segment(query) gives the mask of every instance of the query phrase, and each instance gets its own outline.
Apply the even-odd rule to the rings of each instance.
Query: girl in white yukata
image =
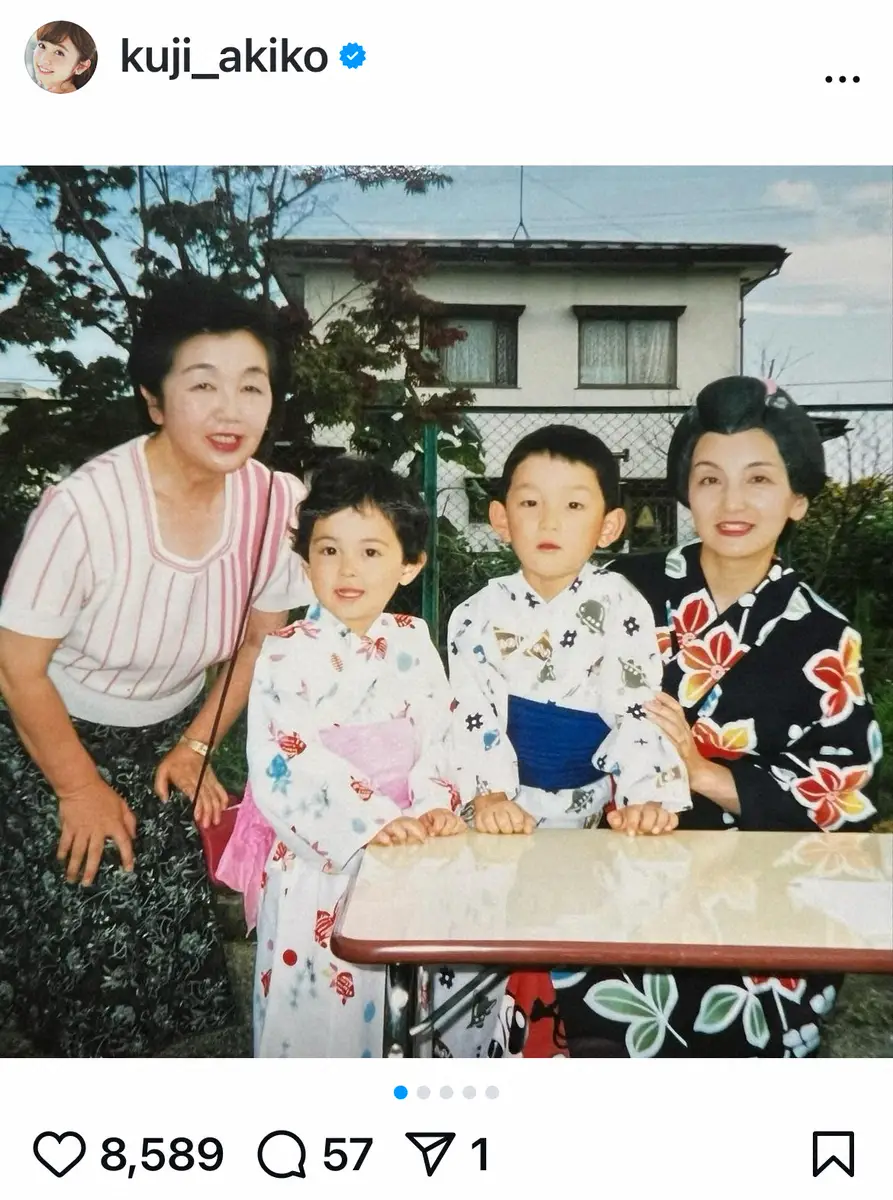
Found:
[[[329,943],[339,903],[367,844],[395,845],[463,832],[458,793],[448,777],[446,754],[450,696],[445,672],[424,620],[382,612],[399,585],[409,584],[424,566],[428,513],[409,483],[377,464],[344,457],[319,471],[299,515],[294,547],[306,559],[317,602],[301,620],[266,640],[258,657],[248,708],[249,790],[234,832],[229,872],[242,844],[248,862],[257,843],[270,846],[261,877],[254,1001],[254,1055],[280,1057],[382,1057],[385,968],[354,965],[337,959]]]
[[[550,426],[526,436],[511,452],[503,470],[501,498],[489,507],[492,527],[513,549],[522,567],[516,574],[491,581],[452,613],[448,632],[450,681],[453,692],[453,760],[466,816],[481,833],[529,833],[538,827],[590,828],[599,824],[606,811],[610,827],[631,834],[668,832],[678,825],[677,813],[692,807],[685,766],[669,738],[647,716],[645,706],[661,689],[662,663],[649,604],[629,582],[588,562],[597,548],[614,544],[624,527],[616,459],[598,437],[569,426]],[[515,1054],[532,1057],[565,1054],[553,993],[547,996],[549,977],[519,971],[488,998],[493,1029],[489,1045],[473,1025],[456,1019],[441,1048],[454,1056]],[[522,994],[533,979],[538,983],[534,995]],[[477,1023],[483,1014],[480,998],[473,1013]]]

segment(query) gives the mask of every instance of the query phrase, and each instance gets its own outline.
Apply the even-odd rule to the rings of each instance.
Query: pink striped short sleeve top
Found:
[[[294,475],[274,473],[268,521],[263,529],[270,483],[270,470],[253,460],[226,478],[225,513],[220,541],[200,560],[181,559],[162,545],[145,452],[146,437],[139,437],[94,459],[45,492],[30,519],[0,603],[0,625],[25,635],[60,640],[48,670],[71,715],[102,724],[137,726],[163,721],[183,710],[201,691],[205,669],[232,657],[255,564],[260,559],[251,607],[268,612],[286,611],[311,602],[312,594],[302,561],[290,547],[290,532],[307,489]]]

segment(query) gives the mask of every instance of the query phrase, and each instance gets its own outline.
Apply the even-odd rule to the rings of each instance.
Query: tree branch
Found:
[[[272,277],[272,264],[270,260],[269,248],[275,236],[275,226],[282,194],[280,186],[278,197],[276,196],[278,167],[274,167],[267,191],[267,211],[265,219],[266,231],[266,236],[261,253],[261,263],[259,273],[263,299],[268,302],[270,295],[270,284]],[[283,184],[286,177],[283,170]]]
[[[332,302],[312,323],[311,328],[316,328],[332,310],[341,305],[352,295],[363,288],[364,284],[358,283],[341,296]]]
[[[92,232],[61,172],[54,166],[49,169],[55,179],[68,206],[76,218],[85,238],[90,244],[102,264],[117,287],[133,320],[137,314],[137,306],[135,298],[129,292],[122,277],[110,260],[104,250],[101,243]]]
[[[91,327],[95,328],[102,332],[111,340],[113,344],[125,349],[129,349],[129,339],[123,338],[112,330],[108,328],[102,323],[98,321],[93,321],[89,323]]]

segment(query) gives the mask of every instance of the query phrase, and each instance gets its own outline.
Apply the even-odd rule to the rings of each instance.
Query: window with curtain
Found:
[[[578,306],[575,310],[579,323],[579,387],[628,388],[676,388],[677,324],[684,308],[602,308]]]
[[[436,319],[439,327],[460,330],[465,336],[451,345],[437,350],[446,378],[453,384],[480,387],[517,387],[518,318],[523,309],[519,307],[487,308],[473,306],[449,312]]]

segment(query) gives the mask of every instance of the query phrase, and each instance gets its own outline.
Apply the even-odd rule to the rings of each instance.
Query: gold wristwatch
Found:
[[[192,738],[184,734],[181,736],[180,741],[202,757],[207,757],[210,751],[210,746],[206,743]]]

